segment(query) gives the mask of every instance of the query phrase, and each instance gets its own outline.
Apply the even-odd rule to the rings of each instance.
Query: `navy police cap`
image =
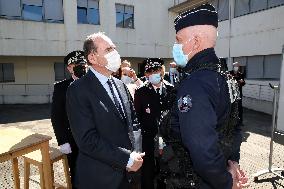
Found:
[[[164,65],[164,61],[160,58],[148,58],[143,61],[145,66],[145,72],[150,71],[148,70],[158,68],[162,67],[163,63]]]
[[[209,4],[204,4],[200,6],[191,10],[189,10],[178,15],[174,21],[176,33],[180,30],[187,27],[198,25],[211,25],[217,28],[218,26],[218,14],[215,9],[213,5]]]
[[[72,63],[77,64],[84,64],[86,63],[86,59],[84,57],[84,52],[79,50],[75,51],[73,51],[68,54],[64,59],[64,64],[67,64],[68,65]]]

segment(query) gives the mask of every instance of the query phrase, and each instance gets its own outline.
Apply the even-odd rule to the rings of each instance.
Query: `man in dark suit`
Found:
[[[64,59],[64,64],[66,64],[71,77],[70,79],[65,79],[59,82],[54,84],[54,91],[52,99],[51,116],[51,120],[55,135],[59,146],[62,153],[67,154],[68,162],[72,179],[73,181],[75,170],[75,166],[76,160],[78,153],[78,149],[74,140],[70,127],[66,111],[66,93],[67,89],[71,82],[81,77],[85,72],[85,68],[86,62],[83,51],[73,51],[67,55]]]
[[[146,76],[148,79],[145,84],[135,91],[134,100],[135,109],[137,113],[138,120],[141,125],[143,139],[142,142],[142,149],[146,154],[142,168],[142,177],[141,179],[142,189],[154,189],[154,184],[155,172],[158,168],[158,162],[155,158],[154,149],[155,151],[155,142],[154,138],[157,137],[160,118],[161,116],[161,112],[171,108],[170,98],[168,96],[173,88],[173,86],[166,81],[163,80],[162,66],[164,62],[161,58],[149,58],[144,61],[146,62],[145,71]]]
[[[67,91],[67,111],[73,135],[79,150],[76,167],[75,184],[78,189],[125,189],[129,188],[128,172],[135,172],[142,166],[144,154],[135,152],[133,148],[134,144],[133,125],[134,118],[130,95],[125,85],[119,80],[110,75],[117,71],[121,64],[120,54],[114,49],[116,48],[110,38],[100,32],[91,35],[87,37],[84,43],[84,50],[85,56],[90,67],[86,75],[79,80],[74,81],[69,87]]]

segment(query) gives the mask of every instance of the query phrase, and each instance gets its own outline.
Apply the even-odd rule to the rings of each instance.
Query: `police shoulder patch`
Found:
[[[181,97],[180,97],[178,101],[178,107],[180,112],[183,113],[188,112],[192,107],[192,99],[190,95],[185,95]]]

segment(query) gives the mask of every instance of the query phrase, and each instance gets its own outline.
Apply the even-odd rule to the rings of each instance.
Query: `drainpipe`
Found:
[[[229,47],[228,62],[228,69],[230,70],[232,69],[232,65],[233,61],[231,55],[231,46],[232,30],[232,20],[234,12],[233,0],[229,0]]]

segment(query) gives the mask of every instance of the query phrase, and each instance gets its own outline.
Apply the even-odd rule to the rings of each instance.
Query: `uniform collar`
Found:
[[[197,64],[202,62],[203,63],[218,63],[219,61],[218,57],[216,55],[214,48],[208,48],[201,51],[193,56],[188,62],[184,70],[190,70]]]

